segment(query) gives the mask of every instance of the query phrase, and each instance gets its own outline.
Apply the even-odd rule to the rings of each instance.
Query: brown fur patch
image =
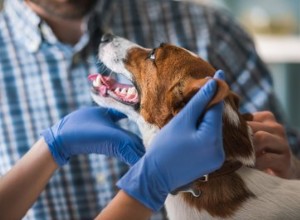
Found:
[[[212,179],[205,183],[198,181],[195,184],[195,188],[201,191],[200,197],[193,197],[191,194],[185,193],[181,195],[187,203],[199,210],[205,210],[214,217],[219,217],[226,218],[231,216],[240,206],[242,202],[246,201],[249,197],[254,197],[253,193],[248,190],[243,181],[237,174],[231,172],[231,174]]]

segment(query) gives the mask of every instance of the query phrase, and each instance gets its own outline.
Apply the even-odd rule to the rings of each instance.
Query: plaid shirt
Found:
[[[218,69],[223,69],[226,74],[226,79],[233,90],[243,97],[241,101],[241,112],[271,109],[280,121],[284,120],[279,110],[272,88],[272,83],[269,72],[258,56],[251,40],[247,35],[226,12],[192,3],[164,0],[100,0],[87,25],[88,30],[74,47],[59,42],[47,24],[29,9],[22,0],[7,0],[3,11],[0,16],[0,175],[5,174],[29,149],[38,138],[40,131],[52,125],[65,115],[83,106],[92,105],[87,77],[89,73],[97,72],[97,45],[101,36],[101,30],[111,30],[117,35],[128,38],[146,47],[153,47],[162,42],[171,42],[184,47],[200,55]],[[57,171],[37,201],[23,219],[92,219],[111,199],[115,194],[117,190],[115,183],[126,171],[127,166],[113,159],[97,155],[86,155],[72,158],[68,165]],[[292,145],[296,151],[299,145],[297,134],[288,131]],[[164,212],[154,214],[153,219],[164,219]]]

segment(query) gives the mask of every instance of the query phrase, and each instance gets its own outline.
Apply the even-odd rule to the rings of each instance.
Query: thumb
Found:
[[[123,152],[120,153],[120,159],[127,164],[131,166],[132,166],[144,155],[142,154],[141,153],[134,150],[129,147],[131,146],[127,146],[129,149],[127,151]]]
[[[225,75],[223,70],[217,70],[215,74],[214,75],[215,80],[216,79],[225,80]]]
[[[118,137],[124,137],[126,141],[125,140],[125,144],[120,147],[121,146],[118,146],[119,152],[118,151],[118,156],[122,161],[127,163],[129,165],[133,165],[144,155],[145,151],[145,149],[141,139],[137,136],[133,134],[129,134],[129,136],[125,135],[126,136],[121,135]]]
[[[206,126],[210,126],[214,128],[215,129],[222,129],[222,122],[223,104],[224,106],[223,102],[221,102],[217,104],[208,109],[206,113],[205,113],[201,122],[199,126],[200,127],[204,125]]]
[[[214,80],[209,80],[192,98],[183,109],[179,112],[178,116],[180,117],[184,117],[184,120],[191,122],[191,121],[195,122],[193,125],[197,124],[199,117],[202,115],[208,104],[213,97],[216,91],[217,87],[217,82]]]

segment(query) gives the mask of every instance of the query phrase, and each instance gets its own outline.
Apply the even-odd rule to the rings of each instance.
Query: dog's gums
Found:
[[[125,84],[118,83],[116,80],[111,77],[105,76],[100,75],[102,74],[92,74],[88,77],[92,84],[92,91],[98,95],[100,95],[104,97],[109,96],[117,100],[118,101],[125,103],[123,104],[133,105],[137,104],[139,101],[138,93],[134,86]]]

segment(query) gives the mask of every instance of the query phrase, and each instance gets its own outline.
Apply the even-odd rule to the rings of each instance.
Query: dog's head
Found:
[[[114,108],[126,114],[133,119],[139,120],[142,116],[142,121],[160,128],[164,126],[170,119],[180,111],[191,98],[214,74],[216,70],[208,63],[192,52],[176,46],[168,44],[162,44],[158,47],[154,49],[147,49],[133,43],[125,39],[108,34],[102,36],[102,41],[99,48],[99,58],[109,72],[120,74],[128,79],[131,83],[121,84],[109,76],[95,75],[91,75],[90,78],[93,82],[93,99],[100,105],[106,107]],[[236,146],[239,150],[229,145],[240,145],[241,135],[245,145],[252,145],[249,136],[249,131],[245,121],[238,112],[239,97],[231,92],[227,84],[221,80],[216,79],[218,84],[218,89],[208,108],[215,103],[225,99],[225,110],[223,122],[225,123],[224,135],[225,151],[228,159],[238,157],[244,164],[253,165],[254,157],[253,149],[244,150],[244,147]]]

